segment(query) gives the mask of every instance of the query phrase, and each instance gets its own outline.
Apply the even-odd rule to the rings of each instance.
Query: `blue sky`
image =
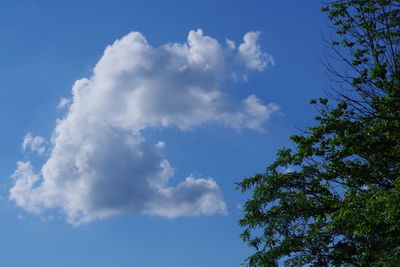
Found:
[[[243,215],[240,208],[247,196],[234,190],[234,183],[263,170],[274,158],[277,148],[290,145],[288,137],[300,128],[310,125],[315,111],[308,103],[309,98],[321,96],[330,83],[320,63],[324,47],[321,35],[328,36],[328,22],[320,10],[320,1],[155,1],[16,1],[0,1],[0,29],[2,33],[0,55],[0,121],[2,125],[0,161],[1,192],[0,211],[0,262],[2,266],[77,266],[204,267],[239,266],[252,251],[239,239],[240,229],[236,221]]]

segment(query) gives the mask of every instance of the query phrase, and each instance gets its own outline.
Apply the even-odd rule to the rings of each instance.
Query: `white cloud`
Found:
[[[232,50],[234,50],[236,47],[235,42],[229,39],[226,39],[226,43],[228,48]]]
[[[244,127],[262,132],[265,130],[262,126],[266,119],[270,119],[271,115],[277,112],[280,108],[277,104],[271,103],[264,105],[258,97],[254,95],[250,95],[250,96],[243,100],[240,105],[239,112],[235,113],[223,113],[218,116],[223,117],[223,121],[229,126],[233,128],[239,129]]]
[[[260,99],[253,95],[241,101],[235,102],[221,91],[221,84],[231,76],[228,56],[236,57],[225,52],[226,48],[220,45],[216,39],[203,35],[202,30],[190,31],[186,44],[171,43],[158,47],[151,47],[141,33],[132,32],[106,48],[104,54],[95,67],[92,76],[76,81],[72,89],[71,104],[61,100],[68,109],[65,117],[57,121],[57,125],[52,135],[50,156],[39,171],[35,172],[30,162],[18,162],[13,177],[15,184],[10,190],[10,198],[19,206],[31,212],[38,213],[50,208],[60,208],[69,222],[76,225],[122,213],[135,212],[157,215],[169,218],[183,216],[226,214],[226,206],[217,183],[211,178],[196,178],[190,177],[173,187],[167,184],[173,174],[173,169],[167,160],[153,147],[148,145],[141,131],[148,128],[176,127],[182,130],[190,129],[208,122],[215,122],[237,129],[245,128],[262,131],[262,125],[279,107],[274,104],[264,105]],[[160,141],[155,147],[162,148],[166,144]],[[29,140],[25,146],[34,142]]]
[[[188,177],[185,181],[182,182],[175,187],[170,187],[163,189],[163,196],[148,205],[147,213],[154,214],[170,218],[186,215],[209,215],[217,213],[221,213],[226,214],[226,204],[221,200],[218,186],[214,180],[210,178],[209,179]]]
[[[261,51],[259,44],[257,42],[261,32],[255,31],[257,32],[249,32],[244,35],[243,39],[243,43],[239,45],[239,51],[238,56],[239,60],[243,62],[248,68],[260,71],[264,70],[268,65],[275,65],[274,58],[270,55]]]
[[[39,181],[40,177],[34,173],[33,168],[30,162],[23,162],[19,161],[17,164],[17,168],[11,178],[15,179],[15,184],[10,190],[10,199],[15,200],[16,204],[22,207],[28,211],[34,213],[38,213],[39,210],[37,206],[38,199],[34,197],[35,191],[36,190],[32,190],[35,184]]]
[[[44,138],[40,136],[34,136],[30,133],[26,134],[28,135],[25,135],[22,145],[22,147],[23,151],[34,152],[38,154],[39,155],[43,155],[43,154],[46,150],[46,142]]]
[[[155,146],[155,147],[159,149],[163,149],[166,145],[166,143],[162,141],[160,141],[156,143]]]
[[[61,99],[57,107],[58,109],[62,109],[66,107],[70,104],[71,100],[72,99],[65,98],[61,98]]]

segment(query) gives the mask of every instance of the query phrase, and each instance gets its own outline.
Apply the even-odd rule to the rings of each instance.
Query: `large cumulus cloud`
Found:
[[[29,212],[40,213],[47,209],[60,208],[69,222],[77,225],[121,213],[136,212],[162,216],[170,218],[179,216],[225,214],[226,206],[217,183],[211,178],[200,178],[188,177],[174,187],[167,184],[174,172],[167,159],[146,143],[141,131],[147,128],[175,127],[182,130],[191,129],[207,122],[214,122],[236,129],[245,128],[262,131],[264,122],[279,108],[274,104],[264,104],[255,94],[236,102],[222,91],[222,85],[232,74],[229,57],[242,58],[244,67],[260,70],[272,62],[260,50],[257,43],[258,33],[248,33],[236,52],[233,41],[227,48],[199,30],[190,32],[186,43],[171,43],[158,47],[152,47],[140,32],[132,32],[106,48],[104,54],[95,67],[92,76],[76,81],[72,89],[72,97],[59,106],[68,108],[65,116],[58,121],[51,138],[48,159],[37,172],[30,162],[19,162],[13,175],[14,183],[10,190],[10,199]],[[29,134],[29,140],[24,142],[24,147],[30,144],[32,150],[37,150],[36,141],[45,142]]]

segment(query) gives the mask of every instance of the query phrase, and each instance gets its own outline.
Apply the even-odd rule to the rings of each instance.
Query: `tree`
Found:
[[[299,134],[291,136],[295,149],[283,148],[277,154],[276,160],[262,173],[242,180],[237,185],[242,192],[250,192],[251,197],[244,205],[245,216],[238,222],[244,229],[241,238],[257,251],[247,259],[248,266],[277,266],[280,262],[290,266],[398,266],[400,259],[400,66],[400,2],[385,0],[343,0],[329,3],[323,7],[336,30],[336,39],[330,43],[335,56],[346,65],[346,73],[338,72],[327,60],[325,65],[338,83],[329,100],[325,98],[309,101],[318,107],[318,115],[315,119],[316,124]]]

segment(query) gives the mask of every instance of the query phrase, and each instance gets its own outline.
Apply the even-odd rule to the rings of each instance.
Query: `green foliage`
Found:
[[[242,192],[251,192],[251,198],[245,204],[245,216],[239,223],[244,229],[241,238],[257,251],[247,259],[248,266],[276,266],[283,261],[289,266],[398,266],[400,259],[400,62],[400,1],[378,0],[344,0],[331,3],[322,8],[336,28],[338,40],[332,41],[332,48],[348,66],[349,72],[344,75],[330,69],[340,81],[349,86],[344,90],[338,91],[333,105],[325,98],[311,100],[310,103],[319,106],[319,116],[315,117],[316,125],[308,128],[304,133],[290,137],[297,148],[293,150],[285,148],[278,151],[276,160],[265,172],[242,180],[237,185]]]

